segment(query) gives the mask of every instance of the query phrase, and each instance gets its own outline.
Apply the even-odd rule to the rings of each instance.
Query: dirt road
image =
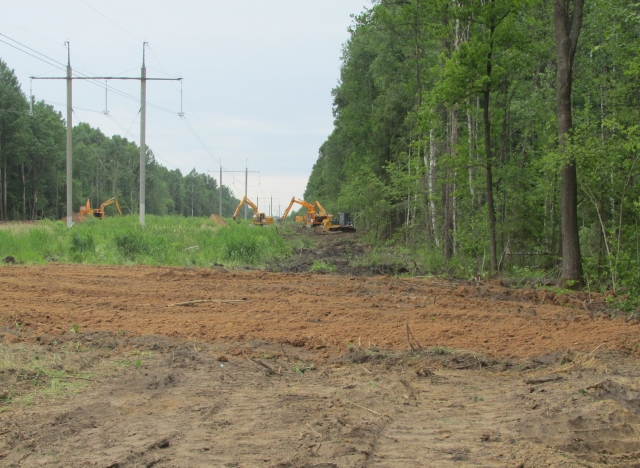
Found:
[[[466,466],[507,467],[640,466],[640,385],[637,356],[640,329],[636,321],[612,318],[600,311],[602,304],[580,294],[557,296],[549,291],[511,290],[495,284],[456,284],[438,280],[139,267],[29,266],[0,267],[0,466],[201,467],[375,467]]]

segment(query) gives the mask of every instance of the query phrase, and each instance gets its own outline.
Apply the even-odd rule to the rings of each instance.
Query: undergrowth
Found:
[[[275,257],[286,255],[292,248],[278,233],[274,227],[258,227],[242,222],[231,223],[227,226],[221,226],[206,218],[191,218],[147,216],[145,228],[140,226],[136,217],[126,217],[114,217],[103,220],[89,219],[68,229],[63,222],[44,221],[29,225],[11,224],[0,227],[0,260],[11,255],[18,263],[37,264],[56,262],[121,265],[126,264],[209,267],[219,264],[232,267],[247,266],[260,266]]]

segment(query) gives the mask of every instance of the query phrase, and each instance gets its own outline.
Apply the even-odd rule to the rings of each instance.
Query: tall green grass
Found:
[[[227,266],[260,266],[274,258],[288,254],[292,248],[278,234],[275,228],[251,226],[245,222],[230,222],[229,226],[220,226],[205,218],[191,218],[147,216],[144,229],[140,226],[136,217],[113,217],[102,220],[89,219],[68,229],[63,222],[43,221],[36,224],[6,224],[0,226],[0,260],[10,255],[18,262],[38,264],[56,261],[62,262],[96,264],[135,264],[208,267],[218,263]]]

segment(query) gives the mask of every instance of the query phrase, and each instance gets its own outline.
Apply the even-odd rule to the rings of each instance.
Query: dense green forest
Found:
[[[350,211],[357,224],[379,242],[408,247],[434,270],[472,276],[508,271],[543,271],[563,280],[563,284],[617,289],[638,286],[640,255],[638,234],[640,151],[640,5],[634,0],[395,0],[379,0],[353,19],[350,38],[343,48],[340,82],[333,92],[335,127],[321,148],[305,193],[306,200],[321,199],[330,210]]]
[[[66,126],[61,114],[42,101],[32,102],[32,111],[13,71],[0,59],[0,221],[14,220],[59,219],[66,215]],[[137,213],[139,192],[139,145],[120,136],[107,137],[98,129],[81,122],[73,128],[73,208],[75,212],[88,198],[95,207],[111,197],[117,197],[124,211],[131,214]],[[201,174],[193,170],[185,176],[178,169],[170,170],[158,163],[149,148],[146,171],[146,213],[158,215],[206,216],[218,212],[220,191],[216,180],[206,174]],[[227,187],[223,186],[223,214],[230,217],[239,201]]]

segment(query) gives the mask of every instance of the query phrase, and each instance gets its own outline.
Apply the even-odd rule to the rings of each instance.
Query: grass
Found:
[[[20,347],[16,348],[8,348],[0,345],[0,374],[2,374],[3,387],[0,391],[0,407],[13,403],[28,405],[33,404],[38,397],[43,397],[51,399],[62,398],[79,392],[90,384],[92,374],[86,372],[76,373],[70,373],[61,366],[65,356],[53,353],[41,353]]]
[[[329,273],[338,271],[336,266],[325,261],[315,260],[310,268],[311,273],[312,272],[324,272]]]
[[[9,223],[0,227],[0,260],[11,255],[18,263],[41,264],[52,262],[119,265],[130,264],[209,267],[219,264],[232,267],[247,266],[261,266],[273,258],[285,255],[291,251],[291,247],[273,227],[256,227],[244,222],[230,222],[229,226],[220,226],[206,218],[160,217],[147,215],[145,228],[140,226],[135,216],[108,218],[102,221],[90,219],[69,229],[60,221],[42,221],[32,224]]]

